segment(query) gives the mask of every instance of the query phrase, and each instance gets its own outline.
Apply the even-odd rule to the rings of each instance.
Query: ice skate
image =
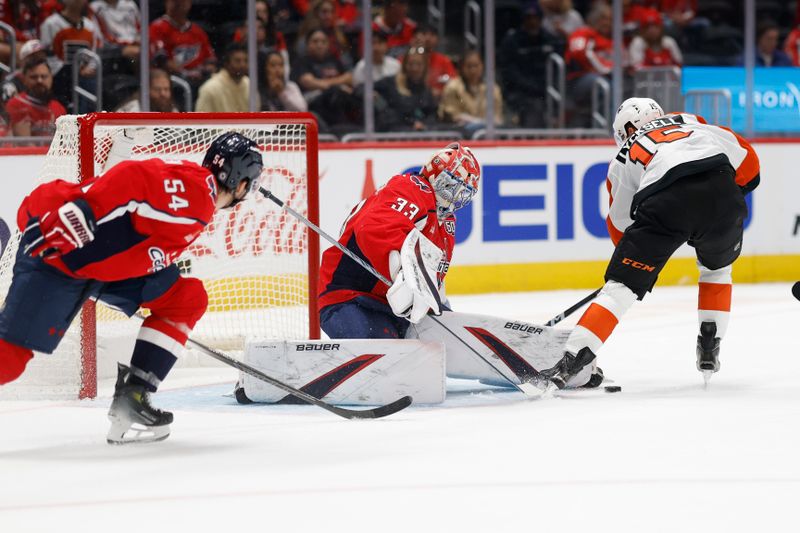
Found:
[[[118,363],[118,375],[113,400],[108,415],[111,425],[106,440],[110,444],[121,444],[155,442],[166,439],[170,433],[170,425],[173,419],[173,413],[154,408],[149,401],[150,392],[143,386],[126,383],[126,379],[130,374],[130,367]]]
[[[719,370],[720,366],[719,358],[720,338],[716,336],[717,329],[715,322],[703,322],[700,327],[700,334],[697,338],[697,369],[703,373],[705,387],[708,386],[711,376]]]
[[[555,389],[563,389],[567,387],[567,382],[583,370],[587,365],[591,365],[597,356],[588,347],[584,347],[576,355],[566,351],[563,358],[552,368],[541,373],[550,381],[544,394],[552,393]],[[602,371],[600,371],[600,377],[602,378]],[[601,379],[599,384],[603,381]]]

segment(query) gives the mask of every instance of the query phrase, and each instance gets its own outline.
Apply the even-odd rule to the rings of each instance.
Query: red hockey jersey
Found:
[[[405,174],[392,177],[388,183],[355,207],[345,221],[339,242],[355,254],[370,264],[385,277],[390,279],[388,258],[391,251],[400,249],[407,236],[415,227],[444,252],[444,264],[439,268],[438,279],[440,285],[447,271],[455,243],[455,218],[452,214],[442,221],[438,220],[434,192],[427,180],[415,174]],[[331,247],[323,253],[320,271],[320,286],[319,309],[361,296],[368,296],[387,304],[385,295],[388,287],[335,247]]]
[[[569,71],[568,78],[573,79],[588,73],[609,74],[612,68],[613,41],[600,33],[592,27],[585,26],[575,31],[569,36],[565,58]]]
[[[169,162],[158,159],[144,161],[123,161],[102,175],[78,184],[57,180],[40,185],[23,201],[18,213],[17,223],[22,231],[32,216],[40,217],[49,211],[54,211],[66,203],[81,198],[85,200],[93,211],[97,224],[94,241],[61,257],[49,257],[44,260],[52,266],[73,277],[110,281],[116,281],[144,276],[167,267],[197,238],[214,214],[217,191],[215,180],[207,169],[193,162]]]
[[[176,26],[170,18],[165,15],[150,24],[151,56],[162,52],[169,59],[174,60],[180,70],[192,70],[200,68],[208,61],[214,60],[215,56],[206,32],[196,24],[188,22],[181,27]]]

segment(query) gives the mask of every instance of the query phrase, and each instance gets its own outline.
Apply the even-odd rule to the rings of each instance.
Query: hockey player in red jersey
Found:
[[[443,259],[436,269],[438,286],[431,291],[441,288],[451,259],[455,242],[455,211],[467,205],[477,193],[481,167],[469,148],[454,143],[437,152],[419,172],[394,176],[380,189],[354,207],[344,224],[339,242],[394,283],[390,288],[336,248],[331,246],[323,255],[320,273],[321,291],[319,301],[321,328],[332,338],[402,338],[410,324],[420,321],[429,309],[426,299],[432,295],[420,293],[407,279],[401,264],[400,251],[412,232],[417,230],[443,252]]]
[[[661,270],[674,252],[686,242],[695,248],[699,273],[697,366],[707,381],[719,368],[719,347],[728,325],[732,287],[732,264],[741,252],[744,220],[748,214],[744,196],[758,186],[760,179],[759,159],[749,143],[729,129],[708,124],[700,117],[684,113],[665,114],[656,102],[648,98],[631,98],[621,104],[614,122],[614,135],[620,149],[609,167],[607,186],[611,197],[607,226],[616,248],[605,273],[605,284],[596,299],[582,316],[568,339],[563,359],[546,374],[559,389],[585,366],[595,364],[596,354],[624,314],[637,299],[641,300],[653,287]]]
[[[255,188],[262,169],[262,157],[253,141],[232,131],[213,140],[201,165],[187,161],[163,161],[159,159],[120,162],[98,177],[78,184],[57,180],[38,186],[23,202],[18,213],[18,225],[22,234],[9,291],[0,315],[0,385],[16,380],[23,372],[34,351],[52,353],[87,298],[95,298],[132,316],[140,307],[151,311],[139,330],[130,366],[120,365],[117,386],[109,414],[112,425],[108,435],[109,443],[161,440],[168,436],[173,414],[151,407],[149,399],[170,371],[196,322],[204,315],[208,299],[201,280],[181,276],[173,260],[199,236],[217,209],[233,207]]]

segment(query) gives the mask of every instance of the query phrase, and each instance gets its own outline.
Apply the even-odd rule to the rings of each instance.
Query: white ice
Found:
[[[311,406],[239,406],[229,395],[236,374],[224,368],[176,370],[154,401],[176,413],[172,436],[162,443],[115,448],[104,443],[111,383],[103,383],[98,400],[78,402],[0,402],[0,532],[236,532],[350,532],[627,531],[636,532],[797,531],[800,490],[800,360],[798,350],[800,303],[792,298],[788,284],[735,285],[731,325],[722,347],[722,368],[706,390],[695,366],[696,287],[659,288],[643,302],[633,306],[600,354],[600,366],[624,390],[617,394],[590,393],[530,402],[517,393],[482,389],[468,382],[450,383],[454,389],[442,407],[413,407],[381,421],[348,421]],[[541,323],[582,297],[588,290],[452,297],[456,309]]]

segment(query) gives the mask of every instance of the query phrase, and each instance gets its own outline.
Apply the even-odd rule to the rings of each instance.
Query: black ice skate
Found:
[[[569,352],[565,352],[563,358],[552,368],[541,373],[554,385],[559,389],[563,389],[567,386],[567,382],[583,370],[586,366],[592,364],[596,357],[589,347],[584,347],[575,355]],[[600,376],[602,379],[602,371],[600,371]],[[552,386],[548,388],[552,391]],[[602,380],[597,385],[601,384]]]
[[[696,350],[697,358],[697,369],[703,373],[705,385],[707,386],[712,375],[720,369],[719,355],[720,343],[720,338],[716,336],[717,330],[715,322],[702,322],[700,329],[700,334],[697,338],[697,346]]]
[[[170,433],[170,425],[173,420],[173,413],[154,408],[149,401],[150,393],[144,386],[126,383],[127,378],[130,374],[130,368],[120,363],[118,367],[118,375],[113,400],[108,415],[111,425],[106,440],[110,444],[120,444],[154,442],[166,439]]]

